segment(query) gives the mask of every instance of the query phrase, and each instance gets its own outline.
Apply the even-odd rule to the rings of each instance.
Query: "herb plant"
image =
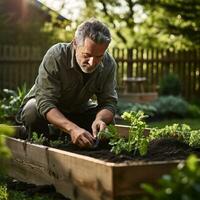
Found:
[[[110,140],[109,144],[112,146],[111,151],[115,153],[115,154],[119,154],[123,152],[133,152],[135,155],[138,150],[141,156],[143,156],[147,153],[149,144],[152,140],[164,138],[173,138],[185,143],[192,147],[200,147],[200,130],[191,130],[190,126],[183,124],[182,125],[176,124],[169,126],[168,125],[163,128],[154,128],[150,129],[148,135],[145,135],[144,132],[148,127],[146,123],[143,119],[147,117],[142,111],[137,112],[124,112],[122,118],[130,123],[129,134],[127,138],[121,137],[114,125],[109,125],[108,128],[103,131],[99,132],[98,136],[101,140],[101,138],[105,138]]]
[[[146,123],[141,119],[143,119],[147,116],[141,111],[137,112],[125,112],[122,116],[123,119],[128,121],[131,124],[128,138],[125,138],[121,137],[114,126],[115,125],[109,125],[107,129],[104,130],[106,131],[101,131],[98,135],[99,139],[104,138],[111,140],[110,141],[109,143],[112,147],[111,151],[117,154],[121,153],[122,152],[130,152],[134,151],[135,154],[138,149],[140,154],[141,155],[145,155],[147,151],[148,144],[149,142],[147,137],[145,137],[144,132],[145,128],[147,128],[147,127]]]

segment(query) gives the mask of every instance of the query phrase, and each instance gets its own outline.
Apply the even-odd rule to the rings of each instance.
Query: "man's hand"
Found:
[[[92,146],[94,143],[94,138],[87,130],[77,127],[79,128],[74,129],[70,134],[72,141],[72,142],[82,148],[92,147]]]
[[[104,121],[97,119],[93,122],[92,126],[92,130],[94,132],[92,133],[95,139],[97,136],[98,132],[104,130],[106,127],[106,123]]]

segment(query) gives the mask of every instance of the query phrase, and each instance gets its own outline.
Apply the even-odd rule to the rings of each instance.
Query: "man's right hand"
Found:
[[[72,142],[82,148],[87,148],[92,147],[94,143],[94,139],[95,139],[92,135],[91,133],[90,133],[86,130],[82,128],[76,127],[78,128],[73,129],[70,134],[72,141]]]
[[[46,117],[48,121],[56,126],[65,132],[70,134],[72,141],[75,144],[82,148],[92,147],[92,146],[94,143],[95,138],[93,137],[91,133],[90,133],[86,130],[78,126],[71,121],[66,118],[57,108],[53,108],[46,113]]]

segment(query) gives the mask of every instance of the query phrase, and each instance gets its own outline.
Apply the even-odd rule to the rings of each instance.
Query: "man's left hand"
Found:
[[[92,126],[92,130],[94,132],[92,133],[95,138],[97,137],[98,132],[99,132],[105,129],[106,127],[106,123],[103,121],[98,119],[97,121],[97,119],[93,122]]]

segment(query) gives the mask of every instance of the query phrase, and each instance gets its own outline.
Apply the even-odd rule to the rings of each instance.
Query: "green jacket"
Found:
[[[23,102],[24,105],[30,98],[36,98],[37,106],[39,112],[43,117],[51,109],[57,107],[61,112],[68,113],[80,113],[86,111],[90,106],[90,98],[94,95],[96,95],[97,102],[100,109],[105,108],[115,113],[116,109],[117,99],[115,74],[116,70],[116,64],[113,58],[106,51],[101,63],[97,67],[97,68],[90,76],[84,85],[83,75],[84,76],[77,64],[75,58],[75,51],[73,47],[72,43],[60,43],[53,46],[48,50],[41,63],[39,68],[39,72],[34,85],[26,96]]]

